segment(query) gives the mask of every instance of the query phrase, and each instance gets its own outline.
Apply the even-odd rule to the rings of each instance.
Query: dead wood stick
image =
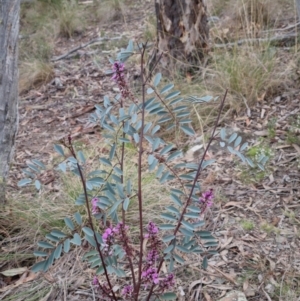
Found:
[[[121,36],[119,37],[108,38],[106,37],[100,38],[96,38],[91,40],[88,42],[84,44],[82,44],[72,49],[68,52],[62,55],[58,56],[52,58],[51,61],[58,61],[67,57],[71,54],[75,52],[92,44],[94,44],[98,42],[101,42],[111,40],[117,40],[122,38]]]
[[[240,46],[246,43],[257,42],[270,42],[271,45],[276,46],[277,46],[282,43],[291,42],[295,42],[295,39],[298,35],[298,33],[292,33],[288,34],[279,36],[275,36],[270,38],[266,38],[248,39],[242,39],[235,42],[223,44],[214,44],[214,47],[219,48],[234,46]]]
[[[286,27],[281,28],[277,28],[261,31],[264,33],[276,32],[281,31],[286,31],[291,29],[295,29],[294,28],[299,26],[300,24],[300,22],[296,22],[298,23],[295,23]]]

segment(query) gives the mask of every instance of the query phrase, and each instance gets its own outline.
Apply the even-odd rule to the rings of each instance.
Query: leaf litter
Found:
[[[239,289],[251,300],[269,300],[275,289],[282,289],[282,281],[288,279],[292,290],[299,291],[300,273],[300,245],[299,240],[300,230],[300,194],[299,190],[300,174],[300,147],[299,142],[286,143],[291,127],[290,119],[299,114],[299,91],[268,98],[268,103],[261,101],[244,116],[240,114],[225,122],[229,128],[234,128],[248,136],[253,144],[259,145],[264,138],[274,153],[268,167],[268,172],[261,180],[251,181],[252,173],[242,172],[242,165],[233,163],[234,157],[212,147],[208,157],[217,159],[216,163],[206,169],[202,176],[204,188],[214,188],[218,197],[208,221],[208,227],[213,230],[219,241],[219,255],[209,259],[208,270],[201,270],[201,258],[196,259],[183,256],[189,263],[183,269],[178,267],[178,280],[180,300],[199,300],[201,294],[207,300],[217,300],[234,289]],[[52,144],[70,133],[78,141],[83,141],[87,145],[91,145],[102,138],[98,128],[89,124],[87,115],[94,110],[94,105],[102,101],[105,94],[112,95],[113,87],[109,77],[103,71],[109,69],[108,56],[113,56],[119,49],[114,50],[107,55],[102,52],[98,66],[93,62],[95,53],[87,47],[76,51],[80,58],[66,57],[54,63],[55,76],[53,80],[39,88],[33,89],[20,96],[20,124],[16,144],[16,152],[8,183],[10,193],[12,197],[18,193],[17,182],[22,178],[21,169],[26,167],[26,161],[36,158],[46,165],[52,165],[54,154]],[[80,259],[85,251],[81,249],[76,249],[65,255],[45,274],[33,274],[27,270],[26,261],[18,263],[17,259],[0,262],[0,295],[4,301],[7,296],[20,295],[12,300],[26,300],[26,294],[22,297],[19,292],[30,290],[33,285],[36,290],[45,290],[43,300],[94,300],[94,293],[91,288],[90,283],[94,271],[90,269]],[[22,248],[32,251],[32,243],[25,237],[20,236],[15,239],[9,232],[9,225],[1,224],[0,250],[8,254],[22,252]],[[126,39],[141,37],[142,26],[130,21],[126,26],[116,21],[115,25],[104,27],[108,36],[115,37],[114,28],[127,33]],[[92,28],[86,36],[79,37],[70,45],[70,41],[61,39],[57,44],[56,58],[74,48],[74,44],[82,45],[99,34]],[[41,180],[50,190],[55,191],[55,171],[46,171],[41,176]],[[189,153],[188,162],[197,162],[197,158]],[[275,125],[270,129],[269,122],[272,118],[276,119]],[[148,4],[143,14],[152,9]],[[32,192],[26,192],[28,199],[32,196]],[[253,225],[247,229],[245,221]]]

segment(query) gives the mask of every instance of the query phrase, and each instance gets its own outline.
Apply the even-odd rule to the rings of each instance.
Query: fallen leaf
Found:
[[[237,202],[231,201],[227,203],[223,206],[226,207],[232,207],[230,206],[234,207],[237,207],[241,209],[245,209],[244,208],[242,205],[241,206],[239,202]]]
[[[205,289],[203,292],[203,293],[206,301],[212,301],[211,297],[209,295]]]
[[[294,144],[293,145],[293,146],[300,155],[300,147],[298,145]]]
[[[28,268],[27,267],[23,267],[21,268],[17,268],[8,270],[1,272],[0,273],[1,274],[7,277],[11,277],[22,274],[28,270]]]
[[[5,286],[5,287],[0,289],[0,293],[3,292],[5,292],[17,287],[23,284],[33,280],[38,276],[39,276],[39,273],[34,273],[30,272],[28,276],[29,277],[24,278],[23,276],[15,283],[11,285]]]

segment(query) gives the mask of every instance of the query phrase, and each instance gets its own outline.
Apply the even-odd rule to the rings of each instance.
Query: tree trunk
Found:
[[[208,47],[209,29],[207,19],[206,4],[205,6],[204,0],[155,0],[155,6],[157,21],[157,47],[155,57],[158,58],[162,53],[161,64],[165,70],[172,71],[180,69],[189,70],[199,66],[204,57],[205,52]]]
[[[300,0],[296,0],[296,7],[297,11],[298,23],[300,20]]]
[[[5,192],[6,180],[9,169],[9,164],[13,154],[15,136],[17,131],[18,121],[18,48],[19,22],[20,0],[0,0],[0,204],[5,202]]]

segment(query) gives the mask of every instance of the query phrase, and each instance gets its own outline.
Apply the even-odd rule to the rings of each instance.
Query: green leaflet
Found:
[[[163,300],[174,300],[178,297],[177,296],[174,292],[167,292],[163,294],[159,297]]]

